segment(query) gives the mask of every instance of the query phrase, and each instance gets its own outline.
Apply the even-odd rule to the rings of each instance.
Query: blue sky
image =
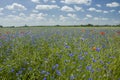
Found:
[[[90,23],[91,24],[96,24],[100,25],[107,24],[120,24],[120,0],[0,0],[0,25],[9,26],[22,26],[26,24],[29,25],[58,25],[56,24],[63,25],[73,25],[86,24]]]

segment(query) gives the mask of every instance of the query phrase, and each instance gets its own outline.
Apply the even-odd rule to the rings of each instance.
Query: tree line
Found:
[[[120,27],[120,24],[116,25],[95,25],[91,24],[81,25],[56,25],[48,26],[50,25],[46,26],[45,25],[41,26],[29,26],[25,24],[24,26],[18,26],[21,27]],[[3,27],[10,28],[15,28],[15,26],[4,26],[0,25],[0,28],[5,28]]]

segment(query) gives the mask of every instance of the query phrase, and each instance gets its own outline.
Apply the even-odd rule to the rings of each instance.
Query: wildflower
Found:
[[[21,70],[17,72],[16,75],[17,76],[23,73],[22,72]]]
[[[0,68],[0,72],[1,71],[4,69]]]
[[[85,32],[85,29],[82,29],[82,32]]]
[[[2,42],[0,42],[0,48],[2,46]]]
[[[10,34],[9,30],[8,32],[7,30],[6,34]]]
[[[120,31],[117,31],[117,34],[120,34]]]
[[[41,74],[45,74],[47,72],[43,70],[42,69]]]
[[[69,56],[72,57],[75,55],[72,53],[70,53]]]
[[[100,62],[101,64],[105,64],[104,63],[101,59]]]
[[[90,65],[85,68],[90,71],[91,69],[92,71],[92,66]]]
[[[69,48],[71,46],[67,46],[66,44],[65,48]]]
[[[24,69],[26,68],[21,68],[22,71],[26,70]]]
[[[87,79],[90,80],[94,80],[91,78]]]
[[[92,50],[96,50],[96,47],[93,47]]]
[[[52,67],[53,70],[57,68],[58,68],[59,64],[57,64]]]
[[[92,73],[95,71],[92,69],[91,72]]]
[[[100,32],[100,35],[105,35],[105,32]]]
[[[94,62],[96,62],[96,60],[94,59],[91,60]]]
[[[32,71],[32,69],[33,68],[29,67],[28,70]]]
[[[59,77],[61,74],[62,73],[58,70],[57,69],[56,73]]]
[[[74,80],[76,78],[73,76],[74,75],[70,76],[70,80]]]
[[[14,69],[12,67],[11,72],[14,72]]]
[[[85,55],[89,54],[87,53],[89,52],[84,52]]]
[[[102,47],[103,48],[107,47],[103,44]]]
[[[81,38],[82,41],[86,40],[84,39],[86,38]]]
[[[45,78],[44,76],[43,80],[47,80],[46,76]]]
[[[19,72],[18,70],[18,74],[22,74],[22,73],[21,69]]]
[[[84,59],[85,58],[80,55],[77,57],[81,60],[82,60]]]
[[[47,76],[51,73],[48,72],[46,72],[45,76]]]
[[[100,52],[100,48],[96,48],[96,51],[99,52]]]

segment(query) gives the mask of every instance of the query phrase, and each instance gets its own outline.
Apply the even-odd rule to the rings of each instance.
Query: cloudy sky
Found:
[[[55,25],[59,24],[60,25],[70,25],[87,24],[89,23],[94,24],[120,24],[120,0],[0,0],[0,25],[9,26],[13,26],[11,25],[18,26],[22,26],[26,24],[29,25]]]

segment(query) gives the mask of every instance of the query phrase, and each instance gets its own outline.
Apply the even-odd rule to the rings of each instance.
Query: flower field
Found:
[[[1,28],[0,31],[0,80],[120,80],[120,28],[89,28],[73,28],[75,27],[67,28],[60,28],[50,27],[52,28],[43,27],[37,28],[39,27],[31,28],[27,27],[29,28]]]

